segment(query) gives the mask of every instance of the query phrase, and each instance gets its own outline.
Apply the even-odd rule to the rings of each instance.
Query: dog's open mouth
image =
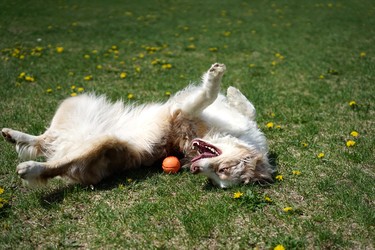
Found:
[[[191,160],[192,164],[193,163],[201,159],[215,157],[221,155],[222,151],[213,145],[199,139],[194,139],[192,142],[192,148],[196,150],[197,150],[198,155]]]

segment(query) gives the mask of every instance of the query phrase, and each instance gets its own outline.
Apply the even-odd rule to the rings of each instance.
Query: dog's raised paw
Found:
[[[3,128],[1,132],[1,133],[5,140],[11,143],[16,143],[16,140],[11,136],[11,132],[12,130],[7,128]]]
[[[218,63],[214,63],[209,70],[210,73],[214,73],[215,75],[219,74],[223,74],[225,72],[226,68],[227,67],[223,64]]]

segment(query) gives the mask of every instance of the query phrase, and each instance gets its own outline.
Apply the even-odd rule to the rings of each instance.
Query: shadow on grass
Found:
[[[77,193],[94,191],[109,190],[116,188],[121,184],[125,183],[127,179],[132,179],[138,181],[142,181],[156,174],[163,173],[156,164],[150,167],[146,167],[122,172],[106,178],[99,183],[95,185],[86,185],[76,184],[64,185],[52,190],[46,194],[40,197],[40,203],[42,207],[46,209],[50,209],[59,204],[62,203],[65,198],[66,197],[72,194],[77,194]]]

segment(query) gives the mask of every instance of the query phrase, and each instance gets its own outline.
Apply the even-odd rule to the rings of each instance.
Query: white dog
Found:
[[[270,183],[275,169],[269,164],[267,155],[268,151],[266,140],[255,121],[255,110],[253,106],[240,91],[232,87],[228,88],[226,97],[219,94],[221,79],[226,69],[225,65],[216,63],[203,75],[201,86],[190,86],[179,92],[164,104],[158,103],[136,106],[124,106],[123,102],[110,103],[105,97],[85,94],[69,98],[62,102],[53,119],[50,126],[42,135],[34,136],[6,128],[2,129],[2,135],[7,141],[15,143],[20,159],[34,159],[39,156],[44,156],[47,162],[26,161],[17,165],[17,173],[28,183],[46,183],[48,179],[58,176],[65,177],[74,182],[85,184],[96,184],[106,177],[124,170],[150,165],[169,155],[183,155],[183,160],[193,173],[206,175],[214,184],[223,188],[236,184],[253,182]]]

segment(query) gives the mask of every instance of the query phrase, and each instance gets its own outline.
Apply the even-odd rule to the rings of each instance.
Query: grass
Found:
[[[21,1],[1,1],[0,34],[1,59],[0,64],[0,127],[8,127],[34,134],[43,133],[60,101],[74,93],[94,91],[114,99],[122,98],[129,102],[163,101],[190,82],[199,80],[201,74],[214,62],[224,62],[228,69],[223,81],[224,88],[230,85],[240,88],[257,108],[259,125],[269,140],[271,153],[281,178],[270,187],[245,186],[222,190],[209,186],[204,178],[184,172],[174,175],[164,175],[159,165],[113,178],[93,187],[70,185],[55,179],[46,187],[31,189],[22,185],[14,170],[18,162],[14,149],[5,142],[0,143],[0,207],[0,244],[4,249],[57,248],[87,248],[94,249],[129,248],[146,249],[155,248],[178,249],[272,249],[279,245],[289,249],[373,249],[375,236],[374,153],[375,38],[375,4],[368,0],[359,1],[229,1],[126,1]],[[347,140],[356,141],[354,146],[346,147]],[[349,135],[353,130],[360,134],[356,137]],[[271,121],[274,127],[266,128]]]

